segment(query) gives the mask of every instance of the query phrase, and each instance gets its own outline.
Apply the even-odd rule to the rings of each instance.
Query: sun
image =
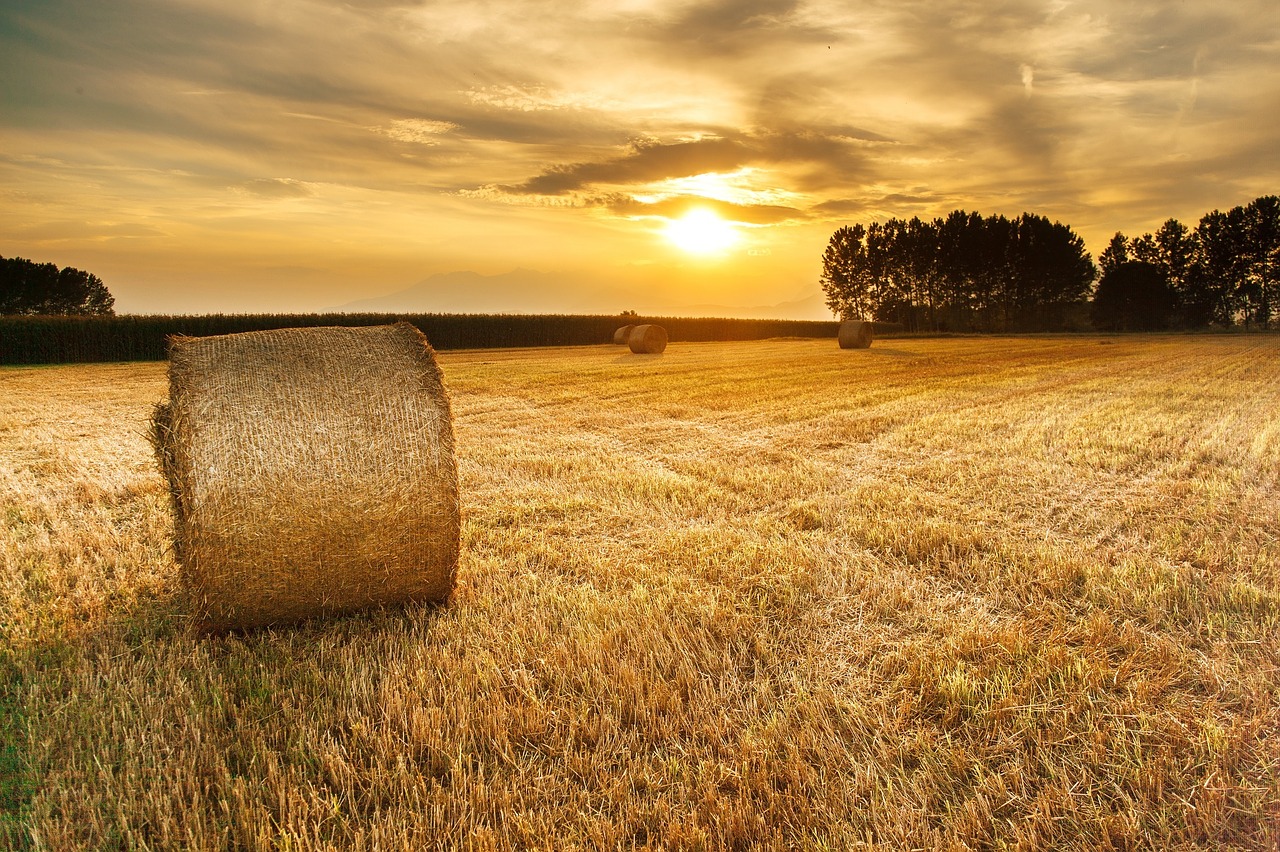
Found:
[[[675,245],[686,252],[703,255],[716,253],[728,248],[737,242],[740,236],[735,227],[718,216],[710,210],[703,208],[698,208],[690,211],[678,219],[671,220],[665,230],[666,237]]]

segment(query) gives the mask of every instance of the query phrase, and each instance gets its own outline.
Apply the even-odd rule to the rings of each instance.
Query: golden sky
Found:
[[[1012,216],[1027,210],[1073,226],[1096,256],[1117,229],[1135,236],[1174,216],[1193,226],[1202,214],[1280,191],[1280,6],[1273,0],[711,0],[425,0],[262,0],[5,0],[0,18],[0,254],[81,267],[102,276],[122,312],[311,311],[389,295],[431,278],[405,307],[430,310],[433,287],[441,310],[715,312],[796,302],[775,312],[826,319],[817,282],[822,250],[835,227],[891,217],[937,217],[957,208]]]

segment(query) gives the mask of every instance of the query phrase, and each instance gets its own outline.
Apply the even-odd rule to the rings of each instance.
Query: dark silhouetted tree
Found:
[[[1148,233],[1131,240],[1129,247],[1129,259],[1158,265],[1159,255],[1155,239],[1152,234]]]
[[[1252,322],[1268,329],[1276,314],[1280,297],[1280,196],[1264,196],[1256,199],[1243,209],[1242,217],[1244,292],[1242,308],[1246,324]]]
[[[1117,232],[1099,260],[1104,274],[1125,261],[1136,260],[1151,263],[1160,269],[1176,298],[1175,325],[1193,329],[1213,324],[1269,327],[1280,318],[1280,196],[1261,196],[1249,204],[1223,212],[1216,210],[1204,215],[1193,231],[1175,219],[1168,219],[1157,232],[1129,240]]]
[[[1096,271],[1081,239],[1070,228],[1037,215],[1024,214],[1015,220],[957,210],[942,219],[925,222],[916,218],[842,227],[833,234],[823,256],[822,283],[830,309],[844,318],[856,315],[901,323],[907,330],[940,329],[995,331],[1022,330],[1050,330],[1063,327],[1069,307],[1083,307]]]
[[[894,313],[906,329],[914,331],[936,328],[938,301],[935,285],[936,247],[936,233],[931,226],[914,217],[908,221],[893,219],[886,223],[883,230],[885,259],[895,300]]]
[[[871,318],[874,312],[874,288],[871,281],[865,243],[866,229],[859,224],[839,228],[833,234],[823,255],[823,269],[820,281],[826,294],[826,304],[833,313],[843,319]]]
[[[944,219],[935,220],[934,227],[938,232],[936,265],[939,284],[948,306],[949,327],[962,330],[1001,330],[1007,325],[1010,284],[1014,274],[1010,264],[1010,246],[1013,239],[1013,222],[1002,216],[982,217],[979,213],[955,210]]]
[[[59,268],[51,263],[39,264],[23,258],[0,258],[0,314],[93,315],[113,315],[114,298],[99,277],[71,267]]]
[[[1111,239],[1107,247],[1099,257],[1098,265],[1100,272],[1104,275],[1115,267],[1129,260],[1128,246],[1129,242],[1123,233],[1118,231]]]
[[[1198,236],[1180,221],[1172,218],[1167,220],[1155,234],[1156,261],[1175,296],[1176,314],[1176,324],[1186,328],[1206,325],[1195,288],[1198,284],[1198,277],[1195,270],[1198,247]]]
[[[1175,295],[1159,266],[1145,261],[1126,261],[1110,268],[1099,281],[1091,309],[1091,320],[1098,329],[1122,331],[1148,331],[1168,328],[1175,312]]]
[[[1205,300],[1198,290],[1202,282],[1197,266],[1199,240],[1197,234],[1175,219],[1168,219],[1155,234],[1144,234],[1125,245],[1116,243],[1124,237],[1118,233],[1107,250],[1113,254],[1108,259],[1108,270],[1115,265],[1110,262],[1116,257],[1127,258],[1151,264],[1158,268],[1174,294],[1176,307],[1172,324],[1184,327],[1200,327],[1208,324]]]
[[[1037,215],[1025,213],[1014,222],[1013,238],[1008,249],[1011,288],[1009,317],[1011,328],[1017,330],[1061,330],[1064,326],[1068,308],[1086,300],[1097,273],[1081,238],[1066,226]]]

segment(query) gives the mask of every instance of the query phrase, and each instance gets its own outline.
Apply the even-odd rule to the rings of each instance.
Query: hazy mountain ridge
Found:
[[[578,314],[612,314],[631,309],[643,315],[666,315],[774,319],[830,320],[832,316],[826,308],[821,292],[769,305],[738,306],[712,303],[682,304],[672,301],[656,303],[634,290],[605,289],[596,282],[570,275],[523,269],[516,269],[506,273],[487,275],[467,270],[435,274],[399,291],[344,303],[325,310],[342,313],[458,313]]]

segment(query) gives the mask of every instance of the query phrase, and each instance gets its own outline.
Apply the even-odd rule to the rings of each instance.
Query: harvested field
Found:
[[[637,359],[612,347],[439,353],[452,398],[462,510],[462,546],[453,601],[207,640],[185,635],[167,495],[145,435],[152,404],[167,393],[163,363],[0,369],[0,848],[97,849],[973,848],[1274,850],[1280,835],[1280,337],[1164,337],[882,340],[852,361],[825,339],[682,345],[658,359]]]

